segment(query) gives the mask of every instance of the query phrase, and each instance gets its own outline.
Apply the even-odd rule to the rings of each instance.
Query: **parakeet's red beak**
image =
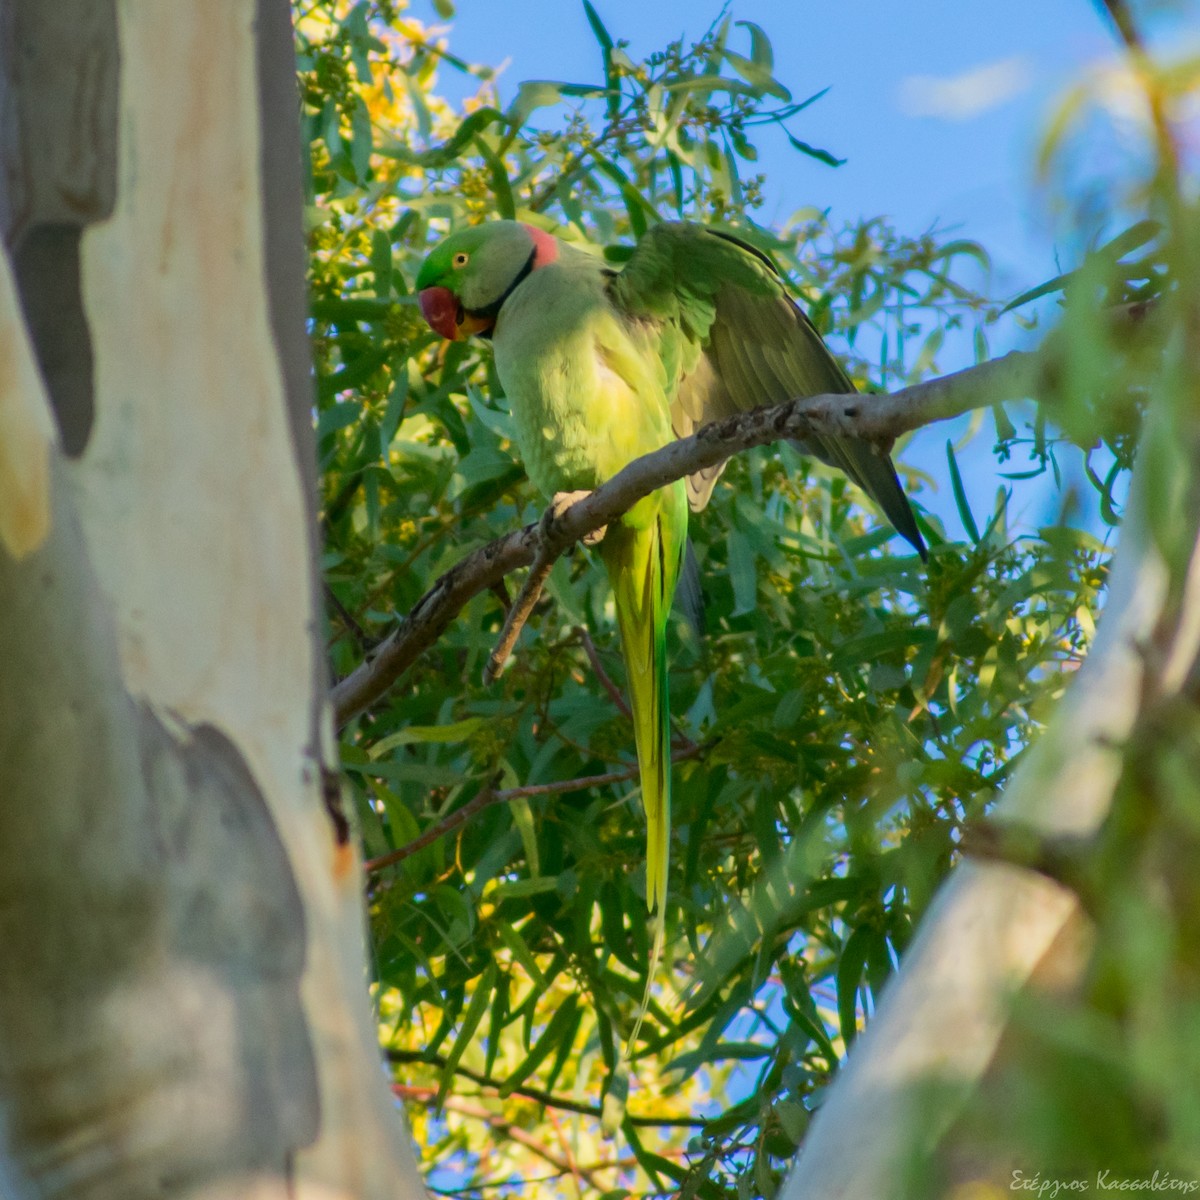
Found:
[[[448,288],[437,286],[423,289],[419,294],[419,302],[422,314],[432,329],[447,339],[457,341],[491,328],[494,322],[490,318],[474,316],[465,312],[459,300]]]
[[[456,318],[460,308],[458,300],[448,288],[438,286],[426,288],[419,293],[419,302],[422,315],[433,330],[449,340],[458,340],[458,327]]]

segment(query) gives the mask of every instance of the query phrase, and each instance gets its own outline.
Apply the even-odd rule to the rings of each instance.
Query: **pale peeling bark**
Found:
[[[904,1163],[935,1144],[989,1068],[1005,1030],[1011,997],[1019,988],[1052,973],[1057,985],[1072,983],[1085,961],[1088,927],[1075,894],[1036,872],[1000,862],[968,862],[957,870],[936,899],[864,1034],[857,1040],[809,1132],[780,1200],[883,1200],[904,1193]],[[1012,821],[1049,839],[1087,838],[1097,832],[1109,811],[1122,769],[1124,747],[1150,691],[1181,686],[1200,645],[1199,545],[1181,606],[1170,618],[1176,629],[1152,689],[1146,675],[1158,652],[1146,653],[1162,636],[1170,583],[1168,568],[1149,529],[1145,479],[1135,478],[1106,605],[1095,643],[1049,726],[993,813],[998,822]],[[1196,544],[1198,513],[1191,512],[1190,538]]]
[[[331,818],[323,789],[334,760],[318,633],[305,368],[283,354],[303,344],[299,296],[279,298],[300,274],[278,260],[300,247],[295,94],[263,81],[269,59],[292,72],[286,0],[92,4],[10,0],[0,5],[5,84],[0,101],[7,256],[0,256],[0,1077],[0,1196],[7,1200],[137,1200],[154,1197],[224,1200],[362,1200],[423,1195],[401,1120],[385,1085],[366,997],[360,863]],[[264,212],[288,214],[295,242],[264,229]],[[46,108],[55,87],[71,92]]]

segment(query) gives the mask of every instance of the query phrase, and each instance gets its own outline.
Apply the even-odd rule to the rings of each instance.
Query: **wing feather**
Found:
[[[673,382],[671,417],[675,436],[686,437],[700,426],[733,414],[807,395],[854,391],[853,384],[791,295],[767,255],[727,233],[687,223],[667,223],[648,230],[623,270],[609,282],[612,302],[631,319],[651,324],[664,344],[664,361],[679,363],[678,377]],[[925,548],[913,514],[887,453],[857,438],[811,439],[801,448],[842,470],[874,499],[897,530],[924,556]],[[706,505],[723,464],[688,479],[689,502],[694,511]]]

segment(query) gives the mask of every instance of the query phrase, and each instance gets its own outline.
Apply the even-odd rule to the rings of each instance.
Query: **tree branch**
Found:
[[[374,873],[406,859],[465,823],[486,808],[522,797],[549,795],[585,790],[635,778],[638,773],[637,764],[619,770],[597,775],[538,784],[532,784],[499,791],[487,786],[468,802],[403,846],[365,862],[364,872]],[[709,747],[712,743],[694,743],[678,748],[673,747],[672,760],[676,762],[694,757]]]
[[[579,638],[593,672],[620,712],[627,718],[631,717],[631,710],[623,694],[605,670],[594,642],[586,628],[581,625],[578,630]]]
[[[509,573],[536,561],[551,564],[575,542],[619,518],[640,499],[659,488],[749,448],[784,440],[802,440],[818,436],[851,436],[887,445],[906,432],[991,404],[1029,397],[1039,374],[1039,355],[1033,352],[1013,352],[1003,357],[887,395],[839,394],[808,397],[726,418],[631,462],[609,481],[556,517],[530,524],[473,552],[440,578],[367,660],[334,687],[331,697],[339,727],[380,699],[423,652],[436,641],[471,598],[495,586]]]
[[[541,547],[516,600],[509,609],[501,635],[484,669],[483,676],[485,684],[490,684],[496,679],[503,668],[525,624],[535,608],[558,555],[548,553],[548,539],[543,537]],[[544,516],[542,524],[548,523]]]
[[[537,1137],[483,1105],[456,1097],[448,1097],[442,1103],[443,1108],[484,1122],[498,1134],[519,1143],[565,1175],[581,1177],[593,1188],[601,1190],[594,1177],[597,1171],[610,1169],[610,1164],[599,1164],[585,1170],[544,1146]],[[395,1083],[392,1091],[400,1098],[432,1104],[436,1099],[436,1089],[415,1088]]]
[[[602,1117],[601,1107],[550,1093],[534,1087],[520,1085],[510,1089],[510,1094],[518,1095],[549,1107],[598,1118]],[[637,1116],[626,1114],[625,1119],[635,1126],[701,1128],[707,1123],[704,1118],[677,1116],[673,1117]],[[444,1056],[434,1053],[396,1049],[388,1049],[385,1056],[394,1064],[418,1064],[444,1069],[447,1061]],[[455,1073],[473,1081],[483,1087],[499,1093],[504,1089],[506,1082],[459,1064],[455,1068]]]

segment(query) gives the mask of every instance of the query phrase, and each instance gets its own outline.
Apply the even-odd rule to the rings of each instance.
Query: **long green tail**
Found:
[[[670,729],[666,645],[666,627],[679,570],[679,555],[661,514],[646,527],[634,529],[621,525],[610,527],[601,548],[611,581],[626,664],[643,804],[647,825],[646,896],[648,909],[661,915],[666,899],[669,858],[670,807]]]
[[[683,526],[671,523],[669,504],[680,496],[660,494],[664,506],[647,525],[635,529],[623,524],[608,527],[601,551],[610,577],[626,663],[643,805],[647,824],[646,899],[651,916],[652,944],[642,1001],[630,1036],[624,1045],[604,1107],[603,1128],[612,1137],[623,1120],[631,1052],[638,1039],[649,1004],[653,982],[661,962],[664,947],[670,837],[671,766],[666,627],[681,566],[686,535],[686,508],[676,507]]]

